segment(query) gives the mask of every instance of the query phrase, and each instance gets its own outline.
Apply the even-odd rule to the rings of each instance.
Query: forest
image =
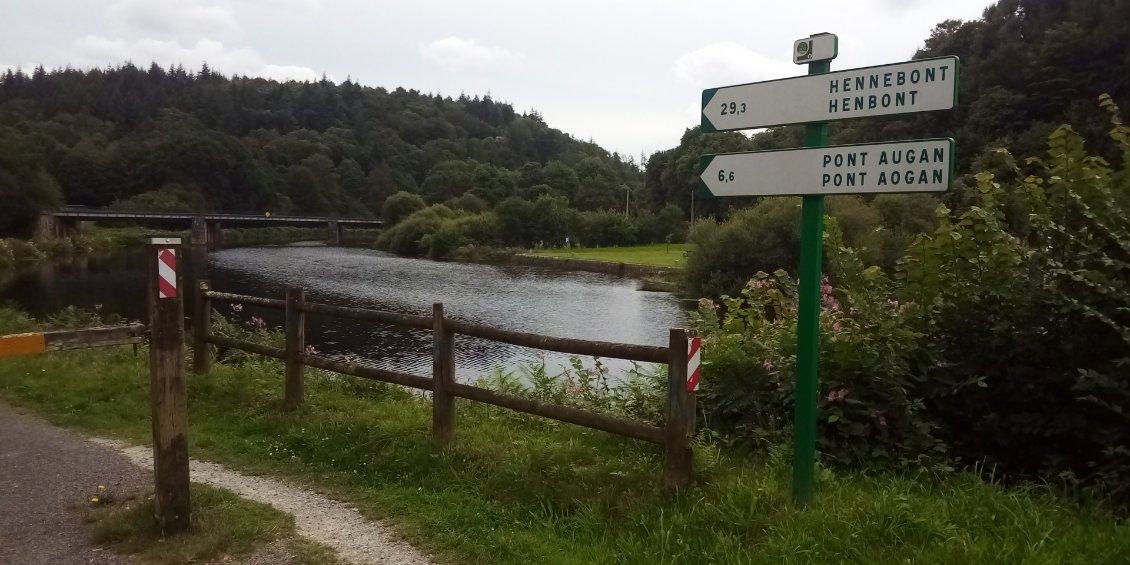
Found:
[[[218,210],[371,217],[380,214],[385,199],[399,190],[417,194],[434,203],[471,193],[491,205],[513,196],[532,199],[544,193],[562,196],[580,211],[623,207],[626,192],[641,187],[639,164],[548,127],[536,113],[519,114],[509,105],[485,96],[442,97],[399,88],[393,91],[345,82],[282,83],[256,78],[219,76],[205,66],[194,73],[178,66],[166,70],[155,64],[144,69],[127,62],[114,68],[85,70],[36,68],[30,75],[10,70],[0,76],[0,194],[10,205],[0,215],[0,234],[26,236],[37,211],[63,204],[141,210]]]

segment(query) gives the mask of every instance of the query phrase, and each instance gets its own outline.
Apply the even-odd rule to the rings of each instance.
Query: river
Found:
[[[308,301],[430,316],[432,302],[443,302],[446,316],[507,329],[553,336],[660,346],[666,346],[669,328],[686,325],[686,313],[672,294],[639,291],[637,280],[597,274],[524,267],[453,263],[404,258],[369,249],[326,247],[316,243],[285,246],[229,249],[209,254],[208,273],[214,290],[240,294],[281,298],[288,286],[304,287]],[[70,304],[144,320],[145,275],[142,255],[134,254],[102,259],[84,259],[40,266],[0,279],[0,300],[12,301],[38,317],[52,313]],[[306,341],[324,354],[353,357],[364,364],[427,375],[431,368],[431,332],[409,330],[365,322],[309,316]],[[466,381],[488,373],[497,366],[515,372],[544,358],[553,371],[568,365],[568,357],[459,335],[456,340],[457,379]],[[282,326],[283,312],[246,306],[236,314],[226,303],[213,303],[217,309],[244,322],[257,315],[273,326]],[[614,378],[631,364],[608,360]]]

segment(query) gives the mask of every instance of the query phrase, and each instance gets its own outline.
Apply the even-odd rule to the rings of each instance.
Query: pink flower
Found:
[[[231,305],[231,310],[236,313],[242,312],[243,308],[242,304],[236,303]]]
[[[248,325],[254,329],[259,330],[265,329],[267,326],[266,322],[261,318],[257,316],[252,316],[248,324]]]
[[[838,389],[840,390],[833,391],[828,394],[826,398],[829,402],[834,401],[843,400],[847,395],[846,389]]]
[[[763,368],[767,370],[771,370],[774,368],[774,364],[770,361],[768,360],[764,360],[762,364]]]
[[[833,332],[837,333],[841,331],[842,327],[840,321],[836,320],[838,321],[833,322],[832,327]]]
[[[318,351],[315,347],[314,345],[307,345],[305,348],[305,353],[308,355],[318,355]]]

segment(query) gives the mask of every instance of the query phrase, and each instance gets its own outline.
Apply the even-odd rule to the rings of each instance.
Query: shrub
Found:
[[[685,286],[698,296],[736,295],[755,272],[772,272],[778,269],[792,269],[799,263],[800,233],[800,200],[796,198],[771,198],[762,200],[758,205],[737,212],[725,223],[708,220],[698,221],[690,233],[689,241],[695,250],[689,256],[683,272]]]
[[[490,210],[490,205],[483,199],[472,193],[466,193],[458,197],[452,199],[447,202],[447,205],[454,210],[460,210],[475,214],[484,212]]]
[[[473,244],[492,245],[500,241],[501,237],[496,217],[491,212],[482,214],[468,215],[443,220],[434,232],[424,237],[421,242],[423,246],[427,246],[427,257],[434,259],[443,259],[452,258],[456,249]]]
[[[426,204],[420,196],[406,191],[400,191],[387,198],[382,207],[381,216],[386,229],[396,225],[416,212],[425,208]]]
[[[400,255],[413,256],[422,255],[428,253],[428,244],[424,241],[426,237],[438,230],[443,220],[454,217],[454,213],[444,205],[434,205],[416,212],[391,228],[386,228],[377,239],[376,248]]]
[[[834,289],[826,276],[822,286],[820,418],[818,447],[829,461],[844,465],[915,468],[938,461],[946,451],[921,395],[922,376],[917,370],[920,332],[915,331],[919,308],[890,299],[891,283],[878,268],[865,268],[853,251],[844,247],[838,227],[833,220],[829,227],[832,275],[852,284]],[[703,369],[711,377],[704,380],[700,394],[707,421],[737,441],[762,447],[785,440],[792,421],[796,358],[796,281],[786,272],[778,269],[773,275],[757,272],[736,297],[724,296],[718,305],[708,299],[701,301],[696,326],[705,339]]]
[[[589,211],[578,213],[576,232],[579,243],[583,246],[596,247],[632,245],[636,243],[636,227],[631,220],[622,213],[610,211]]]

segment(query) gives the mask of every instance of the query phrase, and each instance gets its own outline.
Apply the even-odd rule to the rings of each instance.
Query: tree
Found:
[[[395,225],[405,218],[418,211],[426,207],[426,204],[420,196],[409,192],[401,191],[389,197],[383,204],[381,216],[386,229]]]

